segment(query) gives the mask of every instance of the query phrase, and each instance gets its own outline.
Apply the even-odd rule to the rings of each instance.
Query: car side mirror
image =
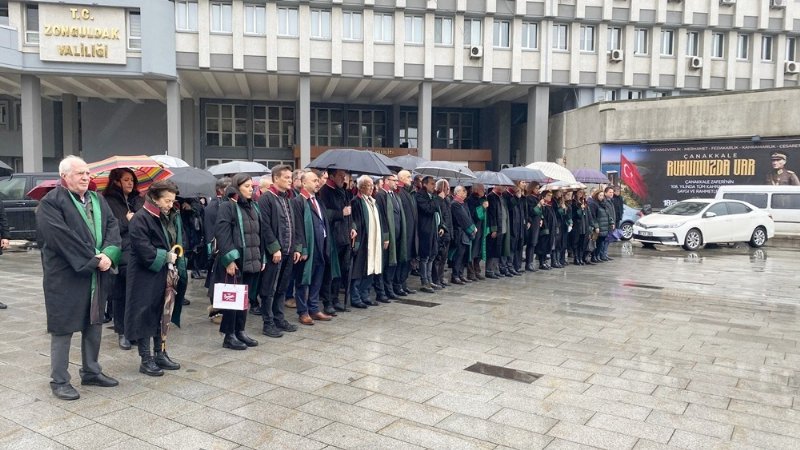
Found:
[[[717,214],[713,212],[708,212],[703,216],[706,218],[712,218],[717,216]]]

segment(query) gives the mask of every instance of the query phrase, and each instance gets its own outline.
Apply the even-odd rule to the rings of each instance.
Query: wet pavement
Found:
[[[209,322],[200,281],[192,280],[182,328],[171,331],[168,352],[184,368],[153,379],[139,373],[137,352],[119,350],[113,331],[105,328],[100,360],[105,372],[121,381],[116,389],[79,386],[79,339],[73,339],[70,372],[82,399],[70,403],[53,398],[49,388],[49,340],[45,326],[39,251],[8,252],[0,258],[0,299],[10,307],[0,312],[0,448],[208,448],[459,448],[719,448],[800,448],[800,329],[798,325],[800,251],[796,242],[771,242],[763,250],[728,246],[691,253],[672,248],[650,250],[628,243],[612,245],[613,262],[451,287],[435,295],[415,294],[413,298],[440,305],[392,304],[340,314],[338,318],[273,339],[260,335],[260,318],[249,316],[248,330],[262,345],[240,352],[223,349],[216,325]]]

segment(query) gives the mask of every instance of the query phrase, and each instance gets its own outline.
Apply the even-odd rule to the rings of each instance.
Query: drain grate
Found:
[[[658,290],[665,289],[663,288],[665,287],[652,285],[635,283],[623,283],[622,286],[625,287],[634,287],[646,289],[651,289]]]
[[[415,306],[427,307],[428,308],[438,306],[441,304],[439,303],[431,302],[409,299],[400,299],[396,300],[393,300],[393,303],[397,303]]]
[[[543,375],[530,372],[478,362],[474,364],[464,369],[464,370],[472,372],[511,380],[531,384]]]

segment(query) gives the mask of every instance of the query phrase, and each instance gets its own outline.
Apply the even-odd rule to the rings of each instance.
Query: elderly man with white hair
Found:
[[[108,387],[116,386],[118,381],[103,374],[98,361],[105,305],[112,288],[117,265],[121,256],[121,240],[117,220],[103,197],[88,189],[90,178],[89,168],[83,160],[74,156],[68,156],[58,165],[62,184],[48,193],[40,202],[36,214],[37,229],[41,244],[45,305],[47,316],[47,330],[51,335],[51,390],[58,399],[75,400],[81,396],[70,383],[69,364],[69,351],[73,332],[81,332],[82,367],[80,371],[81,384]]]
[[[372,178],[364,174],[357,179],[358,193],[351,202],[353,226],[357,234],[353,246],[354,258],[352,268],[352,278],[350,290],[351,296],[351,306],[358,308],[365,308],[369,306],[378,306],[377,302],[372,302],[369,297],[369,291],[372,286],[374,276],[382,274],[383,264],[383,250],[387,249],[390,243],[388,228],[383,222],[375,200],[372,196],[374,185]]]

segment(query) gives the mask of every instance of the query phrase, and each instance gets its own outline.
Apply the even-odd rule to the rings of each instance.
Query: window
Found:
[[[559,50],[567,50],[569,47],[568,36],[569,32],[567,24],[554,24],[552,30],[553,30],[552,37],[552,48]]]
[[[745,34],[738,34],[737,39],[737,59],[742,60],[747,60],[749,57],[749,48],[750,36]]]
[[[262,5],[248,4],[244,4],[245,18],[245,34],[264,35],[266,30],[265,22],[266,18],[266,7]]]
[[[773,45],[774,40],[773,36],[762,36],[761,47],[761,61],[773,61]]]
[[[474,137],[473,136],[473,112],[438,112],[434,114],[434,133],[432,146],[435,148],[454,148],[469,149],[473,148]]]
[[[776,193],[772,195],[772,209],[789,209],[800,210],[800,194],[780,194]]]
[[[247,107],[243,105],[221,104],[206,104],[206,142],[208,146],[239,147],[247,147]]]
[[[9,128],[9,105],[7,101],[0,101],[0,128],[7,129]]]
[[[416,111],[400,111],[399,136],[399,140],[402,146],[404,144],[411,148],[418,148],[418,115]]]
[[[618,92],[615,90],[606,90],[605,93],[605,100],[608,101],[614,101],[618,100]]]
[[[527,22],[523,22],[522,27],[522,49],[538,49],[538,23]]]
[[[590,25],[580,25],[580,50],[587,52],[595,52],[595,27]]]
[[[640,91],[628,91],[628,92],[627,96],[629,100],[638,99],[642,98],[642,92]]]
[[[343,129],[342,119],[343,115],[341,109],[311,108],[311,145],[324,146],[337,146],[342,145],[343,137],[342,133]]]
[[[767,208],[768,202],[768,195],[765,193],[725,193],[723,196],[724,199],[730,199],[744,201],[762,209]]]
[[[358,147],[382,147],[386,141],[386,115],[385,111],[379,110],[349,110],[347,113],[347,145]]]
[[[730,215],[741,214],[746,214],[752,211],[752,209],[745,205],[741,203],[731,202],[724,202],[727,206],[728,212]]]
[[[311,9],[311,37],[319,39],[330,39],[331,35],[330,26],[331,28],[331,11],[327,10]]]
[[[362,13],[353,11],[343,11],[342,21],[343,25],[342,38],[346,40],[350,40],[359,41],[363,40],[362,23]]]
[[[686,52],[687,56],[699,56],[700,40],[700,36],[699,32],[693,31],[687,32],[687,47]]]
[[[196,0],[175,0],[176,28],[179,31],[197,31],[198,4]]]
[[[296,37],[298,34],[298,8],[282,7],[278,7],[278,36]]]
[[[253,106],[253,147],[284,148],[292,147],[294,145],[295,111],[294,107],[282,106]]]
[[[607,50],[609,51],[622,49],[622,29],[619,27],[609,27],[607,30]]]
[[[33,44],[38,45],[39,41],[39,22],[38,5],[30,4],[26,4],[25,17],[25,40],[26,44]]]
[[[674,44],[675,30],[661,30],[661,45],[660,54],[663,56],[674,56]]]
[[[786,38],[786,54],[785,56],[787,61],[795,61],[796,53],[796,38],[792,37]]]
[[[422,44],[424,41],[424,20],[422,16],[405,15],[405,42],[411,44]]]
[[[493,46],[499,48],[510,48],[510,22],[503,20],[495,20],[493,24]]]
[[[711,57],[716,58],[724,58],[724,41],[725,35],[722,33],[716,32],[712,34],[712,38]]]
[[[232,3],[211,2],[210,6],[211,10],[211,24],[210,31],[218,33],[231,33],[232,29]]]
[[[0,2],[0,26],[8,26],[9,24],[9,16],[8,1],[4,0]]]
[[[141,51],[141,16],[139,11],[128,11],[128,50]]]
[[[24,200],[25,196],[26,178],[20,177],[10,178],[0,181],[0,200]]]
[[[648,29],[637,28],[634,32],[634,55],[648,55]]]
[[[703,215],[706,218],[709,213],[713,213],[717,216],[723,216],[728,214],[728,210],[726,206],[726,202],[720,202],[709,207]]]
[[[374,29],[374,42],[390,43],[393,42],[394,33],[393,24],[393,15],[390,13],[375,13],[373,25]]]
[[[451,46],[453,45],[453,18],[449,17],[435,17],[434,22],[435,27],[434,34],[434,40],[435,44]]]
[[[480,46],[482,43],[482,21],[479,19],[465,19],[464,24],[464,46]]]

